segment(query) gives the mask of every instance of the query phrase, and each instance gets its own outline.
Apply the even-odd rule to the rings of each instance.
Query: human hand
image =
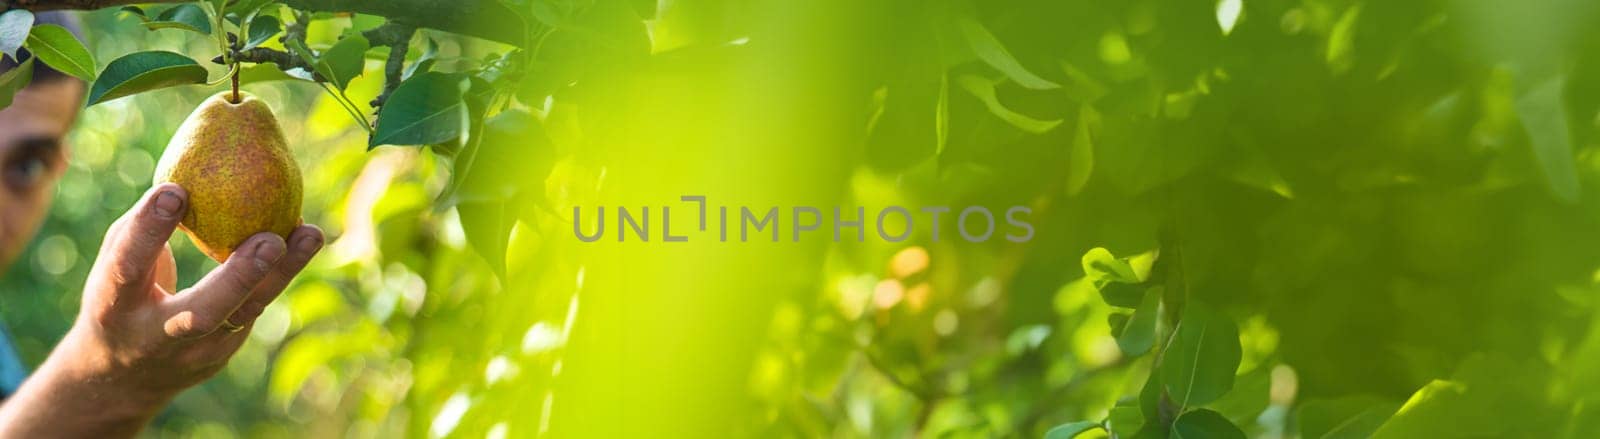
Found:
[[[245,340],[254,321],[321,248],[325,237],[318,228],[306,224],[296,228],[286,240],[268,232],[247,238],[225,262],[188,289],[176,290],[176,265],[167,242],[188,207],[186,192],[176,184],[166,183],[151,189],[143,200],[110,227],[84,288],[82,307],[73,328],[34,377],[18,392],[24,396],[34,382],[64,381],[66,387],[92,385],[86,392],[97,397],[99,408],[107,418],[137,417],[139,426],[178,393],[218,373]]]

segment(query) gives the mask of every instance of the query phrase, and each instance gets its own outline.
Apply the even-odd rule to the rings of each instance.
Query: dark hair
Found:
[[[35,26],[46,24],[52,24],[61,26],[65,28],[81,41],[84,40],[81,22],[76,13],[64,11],[47,11],[35,13]],[[32,83],[44,83],[69,79],[76,80],[76,79],[42,63],[35,62],[32,79]],[[0,74],[15,68],[19,61],[8,56],[0,55]],[[19,59],[26,59],[33,56],[27,50],[23,49],[18,52]]]

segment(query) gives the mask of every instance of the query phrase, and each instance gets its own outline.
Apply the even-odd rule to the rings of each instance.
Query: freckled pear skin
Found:
[[[241,92],[239,103],[230,102],[232,91],[225,91],[205,100],[181,125],[169,143],[156,168],[154,183],[175,182],[189,194],[188,212],[179,225],[201,251],[218,262],[225,261],[238,245],[252,235],[265,231],[286,237],[301,223],[302,177],[274,115],[266,104],[252,95]]]

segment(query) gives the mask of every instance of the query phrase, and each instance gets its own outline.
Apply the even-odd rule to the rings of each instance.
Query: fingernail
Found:
[[[321,238],[314,236],[305,236],[297,240],[296,246],[299,251],[305,253],[310,253],[316,251],[321,245]]]
[[[253,253],[259,266],[265,268],[277,262],[285,252],[285,247],[281,240],[277,239],[265,239],[257,245]]]
[[[170,218],[176,216],[178,212],[182,207],[183,201],[179,196],[170,191],[162,191],[157,197],[154,203],[155,212],[161,216]]]

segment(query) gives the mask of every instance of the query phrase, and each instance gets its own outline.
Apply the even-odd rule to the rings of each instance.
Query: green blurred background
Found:
[[[1126,311],[1109,306],[1080,260],[1101,246],[1149,277],[1151,259],[1179,264],[1188,301],[1209,303],[1239,326],[1242,354],[1233,391],[1211,406],[1253,437],[1321,437],[1336,425],[1382,424],[1396,437],[1600,437],[1600,430],[1600,130],[1600,5],[1580,0],[1345,1],[1331,0],[1120,1],[609,1],[571,3],[573,26],[552,33],[523,95],[529,125],[486,137],[486,178],[530,190],[523,209],[492,225],[462,208],[435,208],[452,168],[449,156],[413,148],[365,149],[366,135],[320,88],[305,82],[268,82],[245,87],[273,104],[306,174],[305,220],[328,229],[331,245],[262,318],[242,351],[220,376],[183,395],[150,428],[157,437],[727,437],[1039,437],[1057,423],[1101,419],[1120,401],[1136,399],[1153,360],[1123,354],[1111,329]],[[213,91],[195,87],[141,95],[86,109],[71,140],[72,160],[48,222],[26,255],[0,279],[0,310],[27,362],[37,365],[68,327],[104,229],[147,188],[156,157],[188,110]],[[693,224],[679,195],[706,195],[714,206],[990,206],[1030,205],[1037,234],[1029,243],[962,241],[948,229],[936,242],[924,227],[907,243],[829,241],[824,231],[801,243],[718,243],[708,234],[680,244],[576,240],[572,207],[680,205],[674,223]],[[151,48],[204,54],[212,42],[173,30],[149,32],[127,17],[103,11],[86,16],[97,60]],[[484,229],[507,231],[504,275],[469,242]],[[173,239],[183,285],[214,265],[182,238]],[[503,47],[432,33],[445,57],[475,58]],[[350,91],[362,103],[382,86],[373,61]],[[312,26],[313,41],[330,42],[352,19],[336,18]]]

